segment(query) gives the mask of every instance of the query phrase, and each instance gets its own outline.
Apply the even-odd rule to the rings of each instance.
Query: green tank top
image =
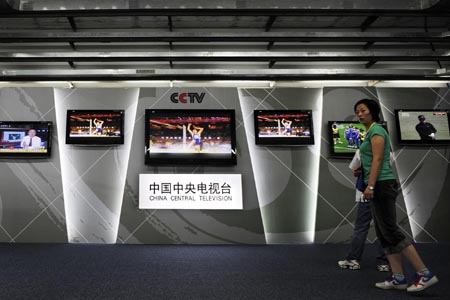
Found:
[[[394,174],[390,166],[390,143],[389,136],[386,130],[380,125],[376,124],[368,131],[364,140],[360,147],[360,152],[362,160],[362,164],[364,172],[364,180],[367,185],[370,175],[370,170],[373,160],[373,154],[371,144],[371,140],[373,136],[378,135],[383,137],[385,142],[383,159],[379,176],[376,181],[381,181],[385,180],[396,179]]]

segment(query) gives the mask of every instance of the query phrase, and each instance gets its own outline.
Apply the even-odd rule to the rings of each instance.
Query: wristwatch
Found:
[[[372,191],[374,190],[374,186],[369,186],[371,185],[367,186],[368,189]]]

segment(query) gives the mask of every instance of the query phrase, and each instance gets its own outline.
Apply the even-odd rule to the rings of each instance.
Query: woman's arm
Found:
[[[364,192],[365,199],[369,200],[373,199],[374,191],[369,188],[370,186],[374,187],[379,176],[383,160],[384,154],[384,150],[385,142],[384,137],[378,135],[374,135],[371,139],[371,145],[372,149],[373,159],[370,171],[370,176],[368,181],[368,185]]]
[[[201,135],[202,131],[203,133],[204,128],[203,127],[195,126],[193,127],[196,129],[198,134]]]
[[[187,130],[192,136],[193,134],[193,133],[191,129],[191,123],[188,123]]]

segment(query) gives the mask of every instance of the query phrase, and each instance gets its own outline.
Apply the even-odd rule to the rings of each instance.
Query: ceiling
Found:
[[[0,81],[58,80],[158,80],[162,79],[187,80],[323,80],[360,79],[383,80],[450,80],[450,1],[420,0],[303,1],[299,0],[198,0],[192,1],[172,0],[116,0],[108,1],[0,0]]]

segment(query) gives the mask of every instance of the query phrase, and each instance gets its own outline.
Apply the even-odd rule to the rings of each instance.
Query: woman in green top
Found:
[[[399,229],[396,218],[396,200],[398,185],[390,165],[390,145],[389,136],[385,129],[379,124],[380,118],[380,107],[376,101],[368,99],[361,99],[354,106],[355,114],[361,124],[365,126],[367,134],[364,141],[361,145],[360,150],[364,175],[364,181],[367,185],[364,191],[364,198],[370,202],[377,236],[386,253],[393,274],[383,282],[376,283],[376,287],[383,289],[391,289],[406,290],[410,292],[420,291],[439,281],[426,266],[415,248]],[[403,270],[401,255],[405,256],[416,270],[415,282],[408,287]],[[360,173],[361,169],[353,171],[356,176]]]

